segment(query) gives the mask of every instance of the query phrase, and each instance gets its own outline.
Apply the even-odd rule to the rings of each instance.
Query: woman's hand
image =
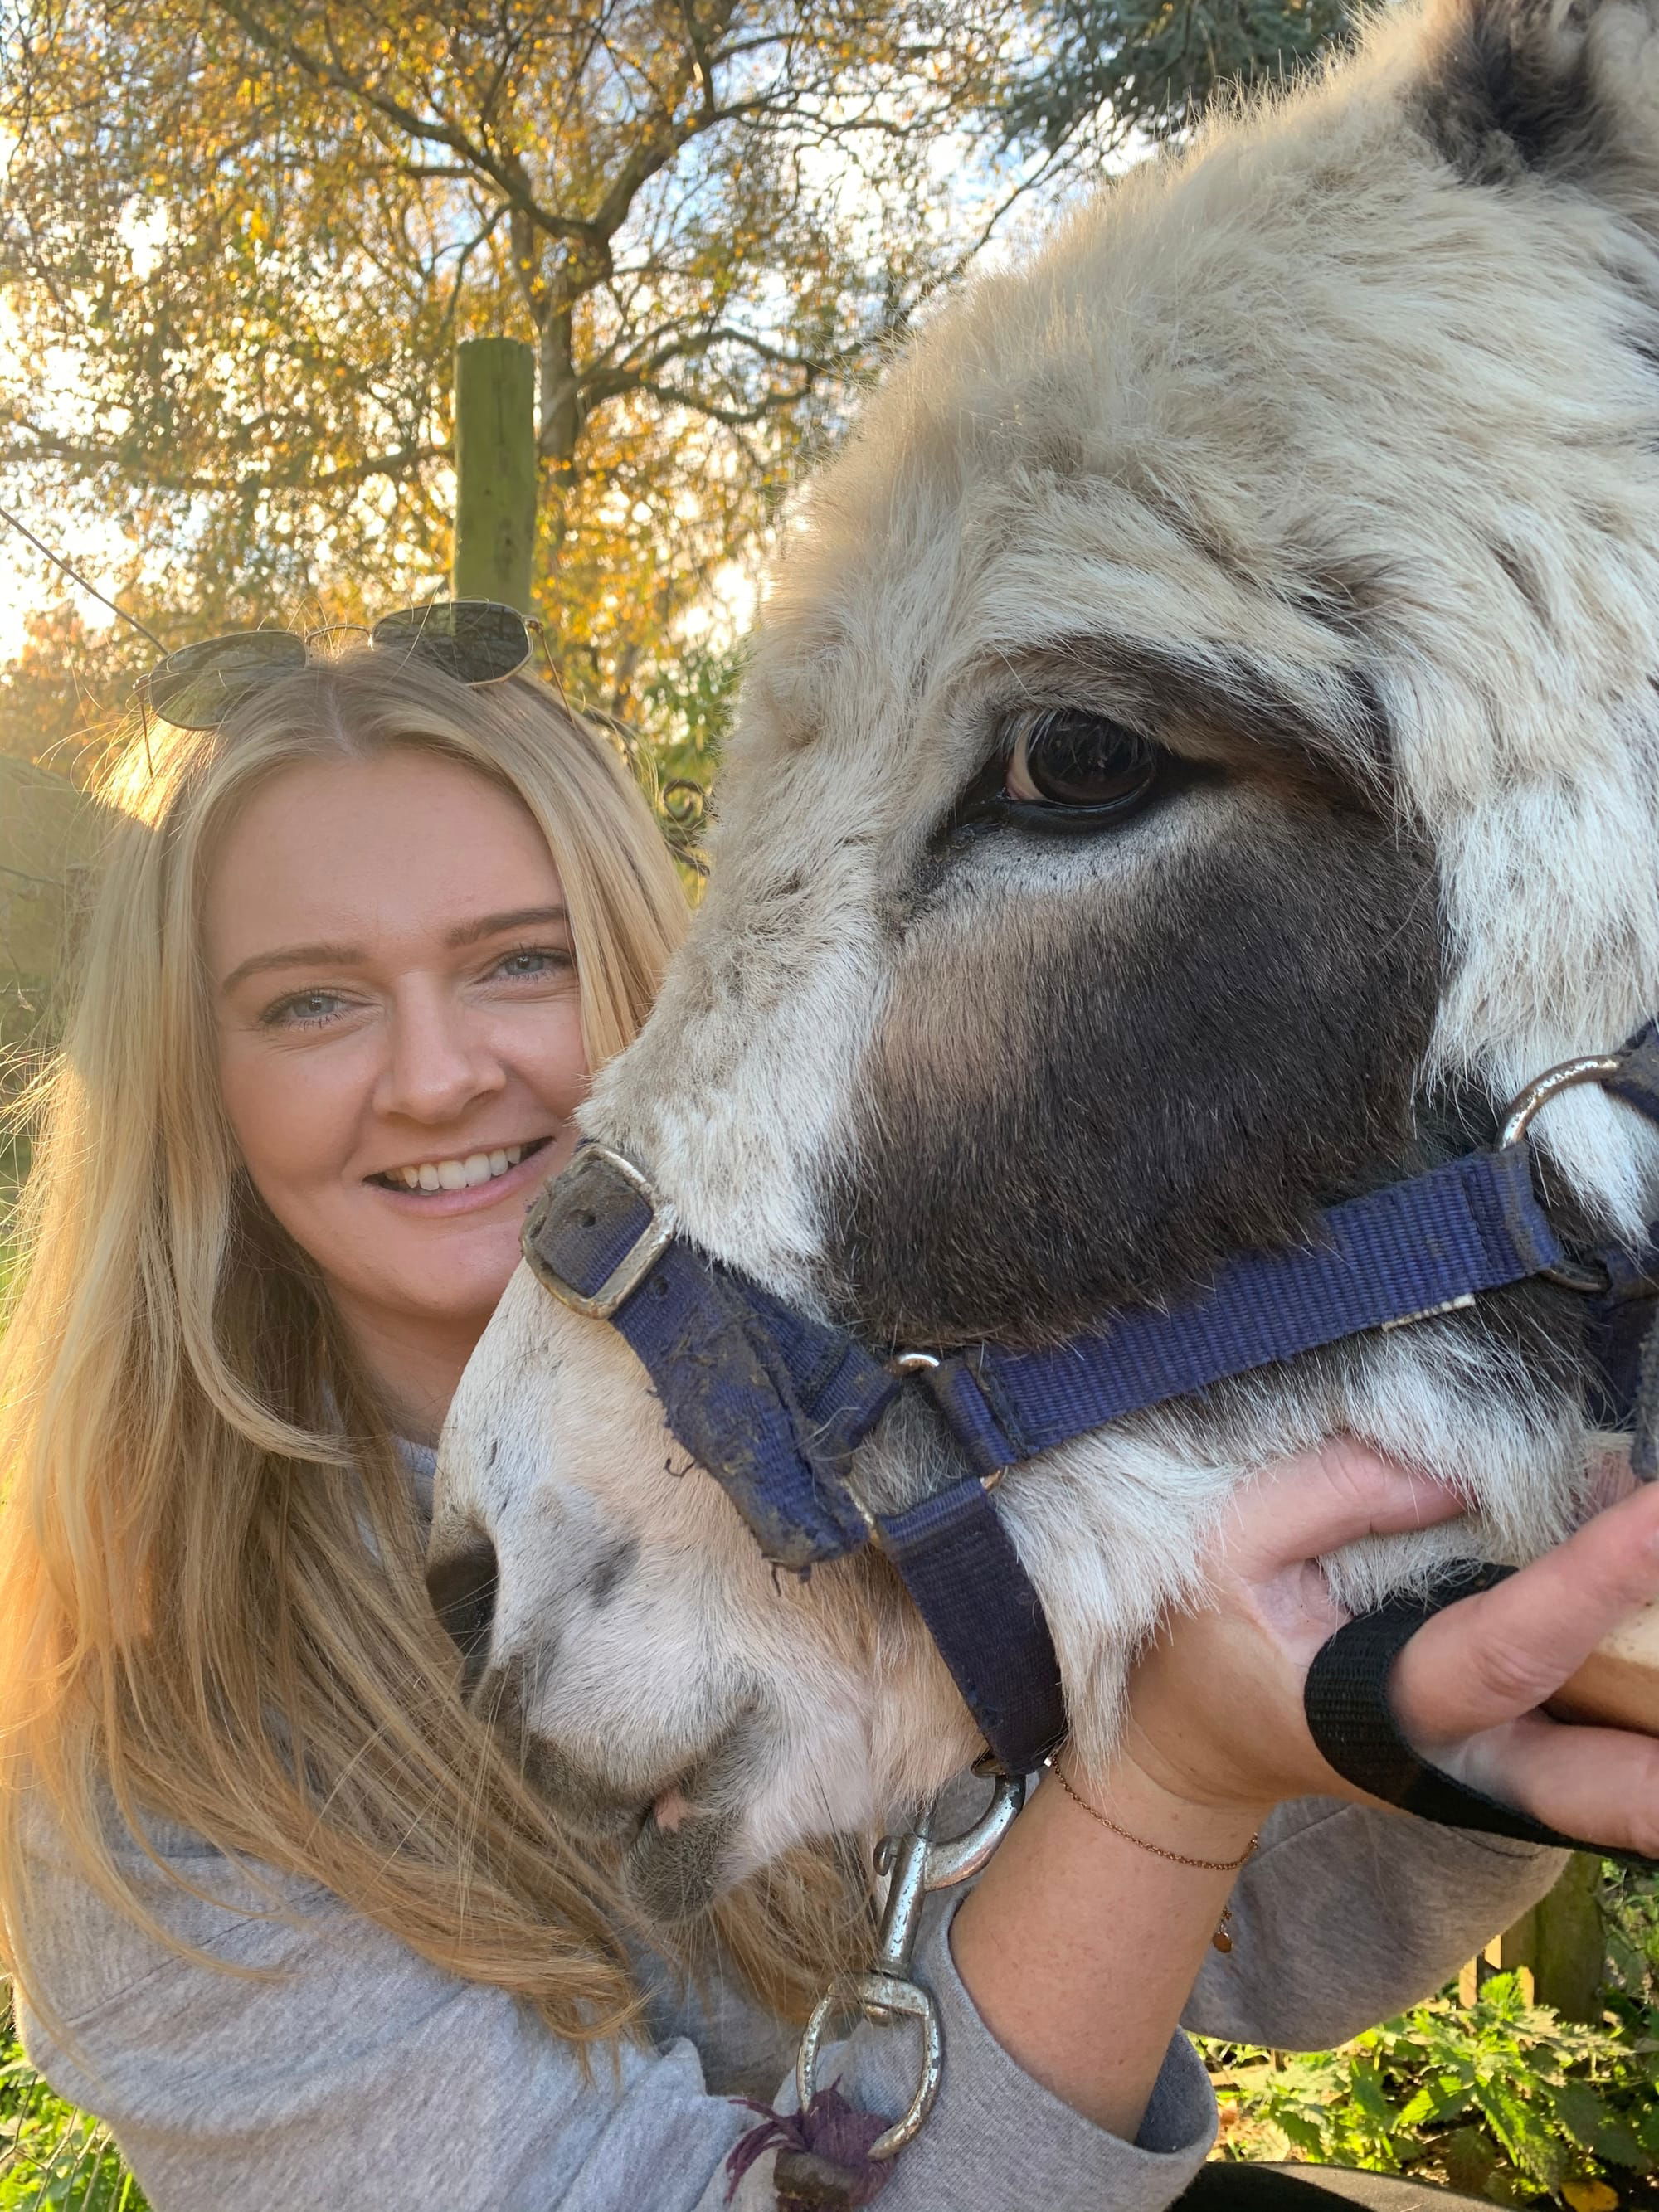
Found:
[[[1401,1731],[1426,1760],[1464,1783],[1521,1809],[1565,1834],[1649,1856],[1659,1856],[1659,1739],[1620,1729],[1557,1722],[1539,1709],[1564,1686],[1606,1634],[1659,1591],[1659,1486],[1638,1490],[1597,1515],[1565,1543],[1492,1590],[1459,1601],[1428,1621],[1402,1650],[1390,1674],[1389,1700]]]
[[[1068,1791],[1043,1784],[955,1916],[951,1939],[959,1971],[988,2027],[1027,2071],[1104,2126],[1133,2139],[1252,1832],[1276,1802],[1317,1794],[1364,1799],[1317,1752],[1303,1715],[1303,1687],[1313,1656],[1345,1619],[1330,1595],[1320,1558],[1357,1539],[1445,1522],[1465,1510],[1455,1492],[1348,1440],[1265,1471],[1232,1499],[1206,1562],[1206,1602],[1168,1621],[1133,1672],[1126,1741],[1103,1772],[1079,1772],[1074,1750],[1064,1754]],[[1659,1839],[1659,1741],[1555,1723],[1537,1711],[1618,1620],[1659,1591],[1659,1486],[1612,1506],[1563,1547],[1490,1593],[1451,1605],[1419,1632],[1396,1662],[1392,1692],[1400,1724],[1425,1756],[1569,1832],[1640,1849]]]
[[[1179,1801],[1213,1809],[1265,1811],[1279,1800],[1304,1795],[1363,1796],[1322,1759],[1303,1717],[1303,1685],[1314,1653],[1343,1622],[1317,1561],[1356,1538],[1443,1522],[1464,1510],[1456,1493],[1349,1440],[1338,1440],[1264,1473],[1237,1496],[1206,1564],[1210,1595],[1203,1609],[1171,1620],[1150,1647],[1132,1682],[1126,1761]],[[1568,1833],[1638,1852],[1659,1850],[1659,1741],[1626,1732],[1554,1723],[1540,1710],[1618,1622],[1659,1592],[1659,1487],[1637,1492],[1597,1516],[1565,1543],[1489,1593],[1460,1601],[1433,1618],[1405,1647],[1394,1668],[1389,1694],[1401,1732],[1431,1764]]]

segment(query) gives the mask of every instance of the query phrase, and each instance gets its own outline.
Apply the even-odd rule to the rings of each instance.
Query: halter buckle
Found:
[[[588,1317],[608,1321],[641,1284],[678,1232],[673,1207],[659,1200],[650,1181],[627,1157],[596,1142],[585,1141],[562,1173],[548,1184],[529,1209],[521,1238],[523,1254],[539,1282],[570,1310]],[[620,1255],[596,1282],[592,1271],[614,1243],[619,1217],[643,1206],[647,1217]]]

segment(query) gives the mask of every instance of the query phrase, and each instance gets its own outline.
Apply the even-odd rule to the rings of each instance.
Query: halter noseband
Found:
[[[798,1572],[874,1545],[898,1571],[1000,1766],[1011,1776],[1029,1773],[1066,1731],[1059,1668],[1041,1603],[989,1497],[1006,1468],[1140,1410],[1357,1334],[1398,1327],[1473,1304],[1481,1294],[1540,1277],[1594,1297],[1609,1342],[1622,1308],[1655,1296],[1651,1250],[1570,1251],[1537,1196],[1528,1127],[1541,1107],[1566,1087],[1592,1082],[1659,1123],[1659,1024],[1650,1024],[1617,1053],[1567,1062],[1535,1079],[1513,1106],[1497,1144],[1320,1212],[1302,1244],[1230,1257],[1202,1292],[1169,1307],[1127,1309],[1060,1345],[1029,1352],[985,1342],[950,1352],[876,1356],[846,1330],[805,1316],[690,1243],[637,1166],[591,1140],[532,1206],[523,1236],[525,1255],[541,1283],[577,1312],[611,1322],[645,1365],[675,1438],[723,1486],[768,1559]],[[904,1392],[927,1394],[971,1472],[896,1514],[872,1510],[854,1483],[854,1453]],[[1659,1376],[1644,1373],[1643,1389],[1603,1376],[1615,1422],[1635,1416],[1638,1473],[1654,1475]]]

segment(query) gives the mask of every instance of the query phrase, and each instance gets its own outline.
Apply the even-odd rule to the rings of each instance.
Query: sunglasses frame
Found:
[[[309,649],[317,640],[349,632],[365,636],[372,651],[419,653],[419,636],[377,644],[377,634],[388,620],[472,608],[511,616],[523,631],[525,651],[512,666],[495,674],[456,679],[470,689],[483,689],[521,673],[535,657],[538,645],[548,678],[567,711],[574,714],[555,662],[544,622],[500,602],[471,599],[441,600],[392,610],[372,625],[334,623],[301,633],[273,629],[234,632],[180,647],[155,665],[136,686],[147,766],[153,775],[155,764],[149,741],[150,714],[179,729],[204,731],[217,728],[222,715],[211,721],[177,723],[153,702],[150,688],[155,678],[185,655],[201,655],[214,647],[252,638],[296,639],[302,655],[245,687],[245,694],[307,665],[313,658]],[[696,830],[704,815],[706,794],[700,784],[682,776],[659,787],[659,801],[665,834],[673,856],[698,876],[707,878],[708,864],[696,847]],[[609,732],[636,779],[642,772],[638,741],[624,722],[604,714],[590,714],[587,720]]]
[[[318,640],[347,632],[364,635],[372,651],[421,653],[420,635],[378,643],[377,635],[386,623],[400,617],[420,617],[474,609],[511,617],[523,630],[524,651],[509,669],[474,678],[455,677],[470,689],[483,689],[520,673],[535,658],[538,644],[549,676],[562,698],[565,696],[542,621],[501,603],[477,599],[441,600],[392,610],[373,624],[342,623],[323,625],[298,635],[302,655],[252,679],[223,710],[228,713],[241,696],[297,670],[312,660],[311,646]],[[151,714],[176,727],[196,731],[216,730],[224,717],[222,713],[211,720],[177,722],[155,701],[152,690],[155,679],[188,655],[206,659],[212,647],[236,644],[252,639],[295,638],[293,631],[258,629],[228,633],[185,646],[167,655],[141,679],[137,688],[146,755],[149,759],[149,718]]]

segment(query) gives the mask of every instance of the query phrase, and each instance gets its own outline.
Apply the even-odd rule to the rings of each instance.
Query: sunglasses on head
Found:
[[[306,665],[313,640],[357,625],[337,625],[304,635],[276,629],[233,633],[189,645],[167,656],[145,678],[140,695],[149,709],[177,728],[212,730],[246,696]],[[502,604],[464,599],[398,610],[383,617],[366,631],[374,651],[415,656],[468,686],[501,682],[526,665],[539,642],[556,685],[558,682],[542,623]]]

